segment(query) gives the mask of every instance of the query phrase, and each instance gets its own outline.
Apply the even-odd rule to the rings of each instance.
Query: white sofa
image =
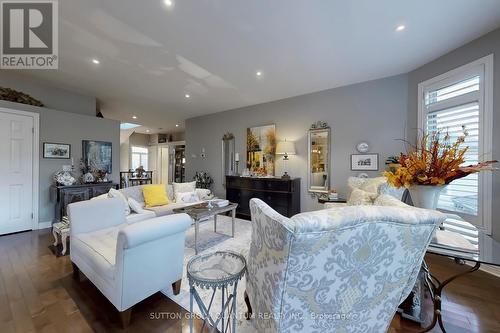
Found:
[[[174,198],[173,189],[171,184],[167,184],[166,189],[167,195],[170,202],[169,204],[161,206],[148,208],[144,208],[139,212],[131,212],[131,215],[126,216],[127,222],[132,223],[141,221],[156,217],[173,214],[173,209],[182,207],[196,203],[191,203],[187,204],[183,203],[176,203]],[[142,193],[142,188],[146,185],[141,185],[120,189],[119,191],[123,193],[126,198],[132,198],[144,207],[144,197]],[[202,201],[213,198],[210,190],[206,189],[200,189],[196,188],[195,191]]]
[[[185,232],[191,225],[191,218],[185,214],[178,214],[153,218],[137,223],[127,224],[122,199],[112,198],[113,199],[92,200],[73,203],[68,206],[68,211],[71,222],[71,233],[70,254],[75,276],[81,271],[103,294],[120,312],[123,325],[127,325],[130,319],[131,307],[146,298],[159,291],[172,287],[175,293],[179,292],[183,269]]]
[[[424,255],[434,232],[445,216],[439,212],[410,207],[356,206],[336,208],[298,214],[290,218],[282,216],[260,200],[255,198],[250,201],[252,221],[252,237],[247,266],[247,281],[245,298],[250,312],[255,314],[254,321],[258,332],[386,332],[399,304],[407,297],[415,283]]]
[[[126,215],[126,219],[128,223],[133,223],[161,216],[173,214],[173,209],[197,203],[199,202],[188,203],[179,203],[175,202],[172,184],[166,184],[166,192],[169,200],[169,204],[156,207],[145,208],[145,202],[142,190],[145,185],[134,186],[118,190],[125,196],[127,200],[131,198],[138,202],[143,207],[138,211],[130,210],[130,214]],[[195,191],[198,195],[201,201],[200,202],[214,198],[210,190],[208,189],[204,189],[196,188]],[[93,198],[90,200],[98,200],[108,198],[108,193]]]

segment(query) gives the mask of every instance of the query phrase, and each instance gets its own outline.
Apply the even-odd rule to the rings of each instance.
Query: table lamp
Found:
[[[289,160],[288,156],[290,155],[294,155],[296,154],[294,142],[288,141],[287,142],[286,139],[283,141],[278,142],[276,149],[276,154],[280,155],[284,155],[283,160],[283,165],[284,173],[282,177],[280,178],[285,179],[290,179],[290,177],[288,173],[287,172],[287,161]]]

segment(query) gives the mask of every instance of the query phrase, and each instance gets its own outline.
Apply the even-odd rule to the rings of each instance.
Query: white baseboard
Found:
[[[48,221],[44,222],[39,222],[38,224],[38,228],[37,228],[38,230],[43,229],[51,228],[52,226],[52,221]]]
[[[500,267],[496,266],[493,266],[484,264],[480,266],[480,270],[484,271],[495,276],[500,278]]]
[[[478,269],[480,270],[493,275],[500,278],[500,267],[496,266],[489,265],[485,264],[481,264],[480,268]],[[475,265],[475,262],[467,261],[466,260],[466,264],[471,267]]]

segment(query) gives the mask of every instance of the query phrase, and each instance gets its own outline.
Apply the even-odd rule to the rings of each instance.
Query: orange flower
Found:
[[[400,164],[383,174],[391,185],[398,188],[403,187],[407,188],[413,185],[443,185],[448,184],[453,180],[465,177],[470,174],[486,170],[494,170],[491,164],[498,161],[487,161],[474,165],[466,166],[462,166],[465,161],[465,154],[469,148],[468,146],[462,147],[468,134],[464,127],[463,130],[463,135],[459,136],[452,144],[450,141],[451,137],[447,132],[442,139],[440,132],[423,135],[417,144],[414,151],[405,154],[401,153],[398,162]]]

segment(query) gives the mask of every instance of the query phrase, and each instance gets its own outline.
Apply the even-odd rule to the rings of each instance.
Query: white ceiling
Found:
[[[500,0],[424,0],[412,1],[390,0],[272,0],[172,0],[175,4],[169,9],[162,0],[65,0],[59,1],[60,21],[60,62],[58,71],[32,71],[28,73],[64,88],[95,96],[100,100],[105,117],[142,124],[155,131],[160,127],[170,131],[182,129],[184,120],[191,117],[274,100],[407,72],[500,26]],[[395,28],[402,23],[407,27],[403,32],[396,32]],[[257,69],[263,72],[262,78],[255,77]],[[93,57],[100,60],[99,66],[92,63]],[[192,96],[188,99],[184,98],[187,92]]]

